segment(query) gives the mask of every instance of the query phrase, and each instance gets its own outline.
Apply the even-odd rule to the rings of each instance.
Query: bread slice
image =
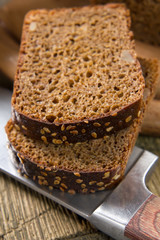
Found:
[[[93,4],[97,4],[116,3],[122,3],[126,4],[127,8],[130,9],[131,15],[132,25],[132,29],[134,33],[135,38],[141,41],[143,41],[156,45],[160,45],[160,33],[159,35],[160,29],[160,23],[159,25],[160,19],[160,1],[150,0],[146,1],[146,0],[137,1],[133,0],[91,0],[89,1]]]
[[[28,13],[24,21],[23,31],[19,57],[14,85],[14,91],[12,99],[12,106],[13,110],[12,119],[20,128],[23,133],[31,137],[56,144],[81,142],[86,140],[99,138],[113,133],[129,126],[137,116],[139,111],[144,89],[144,80],[139,62],[134,51],[135,46],[130,29],[130,19],[128,10],[122,4],[112,4],[103,6],[87,7],[70,9],[48,10],[35,10]]]
[[[99,139],[87,141],[82,143],[78,143],[66,146],[65,144],[61,145],[45,144],[39,140],[35,140],[24,135],[20,130],[18,126],[13,124],[11,120],[6,124],[6,130],[11,148],[16,155],[18,160],[19,169],[31,178],[39,183],[39,184],[49,186],[49,189],[56,188],[72,193],[79,192],[85,193],[99,191],[110,188],[116,184],[122,179],[130,153],[135,142],[142,119],[146,105],[153,95],[155,83],[157,79],[158,65],[156,60],[141,60],[143,65],[143,70],[146,82],[145,92],[143,104],[141,107],[141,114],[129,127],[109,136]]]

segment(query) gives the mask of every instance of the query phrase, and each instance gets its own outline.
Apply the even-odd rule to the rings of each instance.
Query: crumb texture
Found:
[[[134,44],[132,40],[132,34],[129,29],[130,25],[129,14],[127,10],[122,6],[116,7],[85,7],[80,9],[44,10],[31,11],[26,17],[24,22],[22,39],[12,102],[13,107],[19,112],[33,119],[39,119],[49,123],[70,122],[79,121],[91,118],[96,119],[102,117],[106,114],[110,114],[114,111],[118,111],[142,98],[144,85],[144,81],[139,63],[134,50]]]

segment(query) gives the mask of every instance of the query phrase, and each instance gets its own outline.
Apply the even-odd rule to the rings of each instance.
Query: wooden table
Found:
[[[0,216],[0,239],[9,240],[29,240],[27,239],[36,240],[72,240],[70,239],[79,240],[111,240],[111,238],[107,236],[100,232],[92,226],[88,222],[77,215],[48,199],[33,191],[21,184],[3,174],[0,174],[0,209],[1,207]],[[156,138],[140,136],[137,141],[137,145],[151,151],[156,154],[160,157],[160,138]],[[160,164],[159,162],[148,183],[149,189],[155,194],[160,196]]]

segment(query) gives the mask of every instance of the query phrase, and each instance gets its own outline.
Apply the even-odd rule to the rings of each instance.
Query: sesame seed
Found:
[[[52,133],[51,136],[55,137],[57,134],[58,133]]]
[[[93,138],[97,138],[97,133],[93,132],[92,131],[91,135]]]
[[[106,131],[109,132],[113,129],[113,125],[112,127],[106,128]]]
[[[66,189],[69,188],[63,183],[61,183],[61,186]]]
[[[101,177],[104,179],[109,177],[110,176],[110,172],[105,172],[104,175],[104,177]]]
[[[88,120],[84,120],[84,123],[88,124],[90,122]]]
[[[54,185],[56,185],[60,184],[60,181],[56,180],[54,181]]]
[[[51,171],[51,168],[50,167],[46,167],[45,170],[47,171]]]
[[[97,186],[103,186],[104,184],[104,182],[99,182],[98,181]]]
[[[24,130],[28,130],[27,129],[23,124],[22,127]]]
[[[63,141],[66,141],[67,139],[66,135],[65,137],[64,135],[62,138]]]
[[[72,130],[74,131],[70,131],[71,134],[78,135],[78,131],[76,130]]]
[[[85,188],[81,191],[84,193],[88,192],[88,190],[89,189]]]
[[[84,133],[87,131],[84,129],[82,129],[81,132]]]
[[[67,193],[74,194],[76,193],[75,190],[71,189],[67,191],[69,192]]]
[[[55,179],[61,181],[61,177],[57,176],[56,175]]]
[[[80,173],[76,172],[73,174],[78,177],[80,177]]]
[[[113,180],[117,180],[121,175],[120,174],[116,174],[112,179]]]
[[[42,129],[41,128],[40,132],[43,136],[45,133],[46,132]]]
[[[61,131],[64,131],[65,130],[65,126],[63,124],[61,127]]]
[[[138,111],[137,117],[140,117],[141,113],[141,111]]]
[[[60,189],[63,193],[64,191],[64,190],[61,186]]]
[[[131,115],[129,116],[125,119],[125,121],[126,123],[130,121],[131,121],[132,117]]]
[[[77,127],[75,126],[70,125],[66,127],[66,130],[73,130]]]
[[[92,124],[96,127],[100,127],[102,125],[100,123],[96,122]]]
[[[47,173],[41,171],[41,173],[43,176],[47,176]]]
[[[38,176],[38,179],[44,180],[46,178],[43,176]]]
[[[63,143],[62,140],[58,139],[54,139],[51,141],[55,144],[62,144]]]
[[[97,189],[100,191],[101,191],[105,189],[105,187],[102,187]]]
[[[80,183],[79,184],[83,182],[83,180],[82,179],[78,179],[77,178],[76,183]]]
[[[49,186],[49,190],[53,190],[53,187],[51,186]]]
[[[117,116],[117,112],[116,112],[112,114],[113,118],[115,116]]]
[[[96,193],[94,192],[96,191],[91,189],[90,192],[92,193]]]
[[[108,136],[104,136],[103,139],[106,140],[110,137],[107,135]]]
[[[81,187],[84,188],[86,187],[86,184],[81,184]]]
[[[43,130],[48,133],[52,133],[51,132],[47,127],[44,127]]]
[[[40,165],[39,167],[42,171],[44,168],[44,166]]]
[[[46,137],[45,136],[41,136],[41,138],[46,145],[48,142]]]
[[[16,123],[15,126],[16,130],[18,130],[19,132],[20,128]]]
[[[89,185],[92,185],[96,183],[96,181],[91,181],[90,180]]]
[[[111,183],[107,183],[106,185],[105,183],[105,188],[111,185]]]
[[[38,183],[39,185],[43,185],[43,181],[40,179],[39,178]]]
[[[105,125],[106,127],[110,125],[110,122],[106,122]]]

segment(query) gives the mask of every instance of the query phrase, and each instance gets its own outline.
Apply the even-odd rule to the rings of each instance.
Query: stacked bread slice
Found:
[[[125,6],[120,4],[110,4],[108,5],[70,9],[48,10],[37,10],[29,12],[25,17],[21,44],[12,100],[12,119],[6,124],[6,130],[11,148],[19,160],[19,169],[40,184],[72,193],[79,192],[86,193],[98,191],[112,187],[122,179],[129,156],[136,139],[146,106],[152,96],[157,77],[157,60],[138,60],[134,48],[134,43],[130,29],[130,22],[129,13]]]

